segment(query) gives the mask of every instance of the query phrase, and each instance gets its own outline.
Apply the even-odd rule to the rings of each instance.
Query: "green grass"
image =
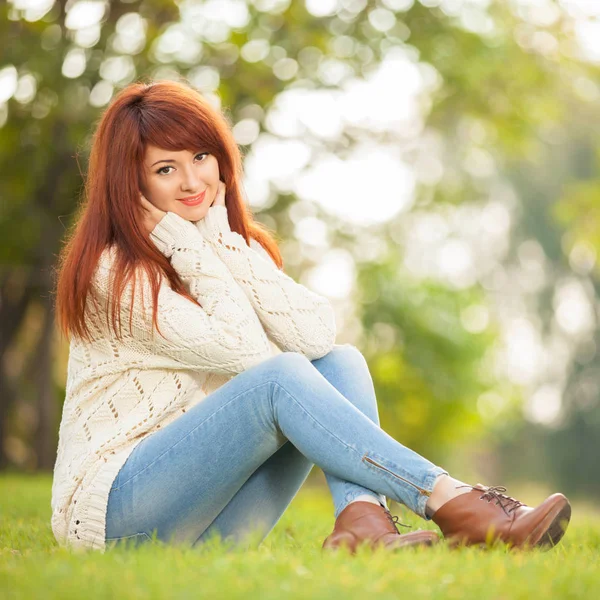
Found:
[[[0,475],[0,598],[86,599],[105,598],[259,598],[263,600],[286,598],[323,598],[341,600],[352,598],[483,598],[487,599],[600,598],[600,516],[582,505],[574,504],[571,524],[561,543],[550,551],[509,552],[503,547],[487,551],[473,548],[451,550],[443,544],[430,548],[409,548],[393,553],[364,547],[353,557],[344,552],[323,553],[320,545],[333,526],[332,503],[325,489],[305,486],[272,532],[256,550],[228,549],[218,540],[199,549],[144,545],[134,549],[114,548],[104,554],[92,552],[82,554],[59,548],[53,538],[49,523],[51,478],[47,476]],[[390,504],[391,511],[415,529],[436,528],[397,504]],[[531,494],[520,497],[534,504]]]

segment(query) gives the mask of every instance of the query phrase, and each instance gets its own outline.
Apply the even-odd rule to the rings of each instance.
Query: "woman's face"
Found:
[[[203,219],[216,197],[219,184],[219,167],[216,157],[200,148],[195,153],[187,150],[178,151],[166,150],[149,144],[146,149],[143,166],[145,183],[141,192],[156,207],[166,212],[172,212],[190,221],[196,222]]]

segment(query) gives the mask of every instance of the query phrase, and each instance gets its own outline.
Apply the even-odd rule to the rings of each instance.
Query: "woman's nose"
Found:
[[[183,176],[181,183],[181,187],[182,191],[188,191],[195,192],[199,190],[200,184],[200,179],[197,173],[195,173],[193,168],[190,168],[184,171]]]

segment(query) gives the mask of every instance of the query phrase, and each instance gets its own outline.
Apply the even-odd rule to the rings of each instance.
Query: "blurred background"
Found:
[[[287,274],[330,299],[336,308],[338,343],[355,343],[367,357],[379,399],[382,426],[395,438],[474,484],[474,477],[489,485],[539,483],[582,498],[600,494],[600,265],[600,2],[595,0],[7,0],[0,7],[0,470],[50,473],[54,465],[66,377],[68,346],[54,324],[54,270],[59,250],[79,204],[91,133],[102,111],[121,87],[135,80],[184,78],[226,114],[245,158],[244,194],[256,217],[278,234]]]

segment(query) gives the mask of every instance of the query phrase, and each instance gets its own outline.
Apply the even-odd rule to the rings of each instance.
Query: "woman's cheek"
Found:
[[[172,204],[173,206],[175,196],[171,189],[172,187],[166,182],[161,182],[162,184],[158,191],[160,202],[163,206],[162,210],[172,210]]]

